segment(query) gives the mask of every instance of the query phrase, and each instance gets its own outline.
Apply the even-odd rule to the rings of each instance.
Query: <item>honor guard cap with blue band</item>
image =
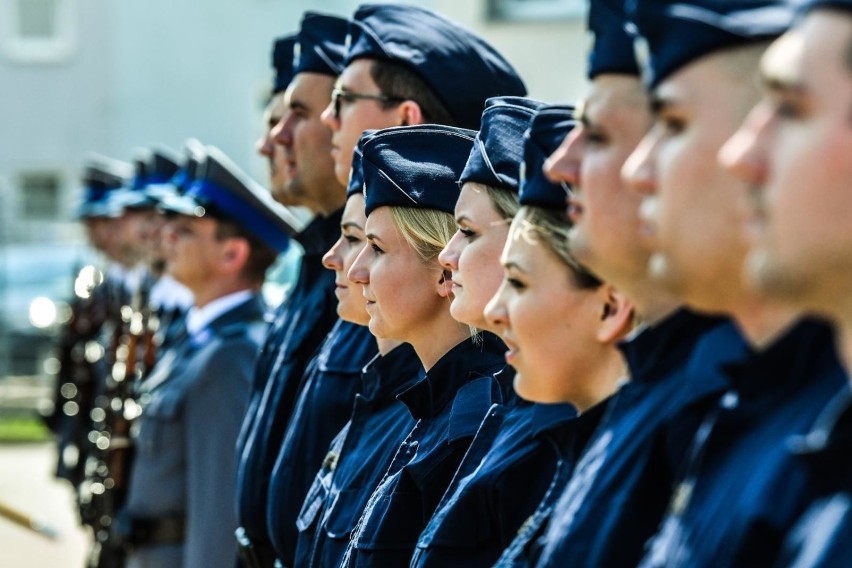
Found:
[[[636,53],[648,86],[653,88],[673,73],[696,59],[720,50],[748,45],[763,40],[771,39],[784,33],[793,23],[796,13],[796,6],[789,1],[749,0],[695,0],[687,1],[665,0],[627,0],[627,16],[639,37],[635,39]]]
[[[362,58],[367,58],[394,62],[407,66],[428,84],[459,126],[478,130],[485,100],[494,96],[526,96],[526,87],[516,71],[506,59],[480,37],[441,16],[418,6],[393,4],[363,4],[357,9],[349,25],[348,49],[346,64]]]
[[[148,192],[153,194],[157,199],[162,200],[165,195],[179,195],[185,193],[189,187],[195,180],[198,174],[200,166],[205,160],[206,152],[206,148],[201,142],[196,139],[189,139],[184,146],[184,157],[181,167],[170,180],[168,184],[149,186]]]
[[[115,206],[122,209],[141,209],[154,208],[158,204],[157,193],[163,193],[157,189],[150,191],[151,187],[166,185],[179,169],[179,157],[170,150],[161,147],[150,150],[142,150],[134,161],[135,173],[129,186],[114,194]]]
[[[587,75],[590,80],[600,74],[606,73],[639,76],[640,72],[634,53],[634,40],[628,31],[624,7],[624,0],[590,0],[588,16],[588,28],[592,38],[592,44],[588,59]]]
[[[204,162],[200,165],[197,177],[184,194],[166,200],[159,206],[165,211],[193,217],[210,217],[231,221],[241,226],[273,249],[282,252],[287,249],[290,235],[296,232],[288,211],[272,199],[270,194],[249,178],[228,158],[217,148],[207,145]]]
[[[459,181],[460,186],[468,182],[473,182],[496,188],[500,188],[517,193],[519,189],[520,177],[520,166],[523,156],[523,135],[536,111],[546,104],[542,102],[522,97],[494,97],[487,100],[481,119],[481,126]]]
[[[272,53],[272,66],[274,71],[273,86],[272,93],[277,94],[286,90],[294,75],[293,71],[294,49],[296,42],[296,34],[292,34],[277,39],[274,41]]]
[[[452,214],[460,192],[458,181],[471,150],[476,132],[461,128],[438,125],[418,125],[397,127],[380,130],[363,139],[362,150],[362,164],[365,192],[366,215],[381,206],[398,206],[440,210]]]
[[[519,200],[520,204],[562,210],[566,209],[566,197],[571,190],[565,183],[553,183],[547,178],[542,169],[544,162],[558,147],[576,124],[573,107],[568,105],[552,105],[539,110],[533,118],[524,138],[524,161]]]
[[[112,193],[119,190],[125,186],[133,172],[131,164],[99,155],[91,155],[87,162],[82,175],[83,192],[81,201],[76,208],[75,214],[77,218],[104,217],[113,217],[120,214],[120,209],[114,206],[114,201],[110,198]]]
[[[306,72],[335,76],[339,75],[343,70],[346,51],[345,44],[348,28],[348,20],[335,16],[311,12],[306,12],[302,20],[296,43],[294,47],[293,68],[293,75]]]

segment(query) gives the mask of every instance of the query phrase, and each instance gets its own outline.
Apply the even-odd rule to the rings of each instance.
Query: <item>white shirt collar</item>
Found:
[[[237,306],[249,300],[256,293],[252,290],[246,289],[223,296],[212,301],[200,308],[193,306],[188,312],[186,318],[186,328],[190,336],[195,335],[220,316]]]
[[[194,303],[194,299],[191,291],[172,277],[170,274],[164,274],[151,286],[149,301],[151,305],[165,309],[169,309],[180,308],[187,311]]]

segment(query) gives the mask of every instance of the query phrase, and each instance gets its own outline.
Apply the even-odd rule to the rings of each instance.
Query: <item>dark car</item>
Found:
[[[44,364],[52,355],[53,336],[56,330],[69,316],[68,303],[73,296],[75,278],[80,269],[93,261],[93,253],[83,245],[63,244],[30,244],[10,245],[0,248],[0,377],[11,375],[40,375],[44,373]]]

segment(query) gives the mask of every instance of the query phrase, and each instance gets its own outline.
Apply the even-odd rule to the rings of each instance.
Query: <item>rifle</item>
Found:
[[[47,424],[57,435],[58,456],[56,475],[71,482],[75,487],[83,481],[85,454],[88,444],[86,437],[90,430],[90,414],[93,405],[97,380],[93,356],[101,353],[98,343],[94,342],[103,324],[106,311],[104,304],[105,300],[102,287],[104,275],[92,265],[80,269],[74,282],[74,298],[71,304],[71,317],[62,330],[58,344],[59,371],[57,375],[53,414],[46,420]]]
[[[129,304],[122,305],[119,311],[120,319],[111,336],[112,364],[97,416],[96,430],[92,435],[96,452],[88,483],[91,505],[96,513],[92,525],[96,541],[90,565],[100,568],[119,566],[123,563],[124,550],[115,533],[114,523],[117,513],[124,505],[133,455],[133,448],[130,432],[133,423],[142,412],[134,397],[135,384],[149,372],[155,356],[148,299],[150,288],[150,281],[145,279]]]

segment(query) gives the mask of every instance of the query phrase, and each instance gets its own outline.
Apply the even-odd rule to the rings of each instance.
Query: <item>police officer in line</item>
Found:
[[[648,252],[639,245],[638,200],[630,198],[616,176],[623,160],[648,126],[631,40],[624,30],[624,11],[617,2],[592,4],[588,25],[595,35],[588,72],[594,88],[584,103],[578,125],[544,168],[555,182],[568,182],[573,186],[571,248],[577,243],[576,257],[602,278],[622,290],[631,302],[640,325],[622,346],[630,378],[608,402],[603,418],[567,482],[557,499],[550,494],[531,523],[501,559],[502,565],[536,561],[541,548],[535,538],[541,531],[558,532],[553,542],[566,537],[566,527],[584,534],[570,550],[583,557],[571,559],[577,565],[627,565],[638,560],[644,541],[661,518],[684,443],[670,448],[660,442],[671,433],[676,436],[694,427],[694,421],[679,418],[684,409],[700,402],[714,400],[721,387],[689,380],[684,368],[696,342],[719,322],[679,308],[677,301],[662,293],[644,275]],[[555,165],[569,143],[589,137],[594,127],[596,160],[609,160],[603,167],[598,161],[598,176],[554,175]]]
[[[654,125],[628,161],[625,170],[629,183],[656,206],[646,217],[654,253],[648,268],[654,278],[694,308],[731,317],[696,346],[690,365],[697,376],[716,365],[715,374],[724,380],[724,393],[703,417],[677,474],[664,521],[646,547],[642,565],[691,566],[770,564],[778,553],[778,542],[811,495],[798,467],[788,456],[784,443],[789,436],[804,431],[842,383],[842,373],[835,356],[830,332],[823,323],[799,319],[796,313],[744,288],[739,276],[746,250],[737,222],[738,193],[745,187],[717,164],[717,152],[742,121],[757,95],[751,79],[768,38],[781,34],[792,21],[792,7],[776,2],[753,2],[746,8],[739,3],[695,2],[675,10],[669,1],[646,1],[633,5],[630,16],[650,51],[646,66],[646,84],[654,100]],[[555,534],[544,553],[555,563],[570,556],[571,539]],[[731,347],[720,358],[717,338],[725,338]]]
[[[504,404],[495,405],[486,416],[455,476],[431,520],[419,537],[412,564],[418,566],[491,565],[541,498],[552,475],[555,461],[546,447],[543,456],[535,451],[539,448],[529,435],[537,423],[574,418],[574,409],[568,405],[541,406],[522,401],[511,393]],[[484,315],[485,304],[492,298],[504,279],[499,257],[509,234],[509,224],[517,212],[523,145],[518,144],[533,115],[544,105],[540,101],[519,97],[494,97],[487,100],[481,118],[481,126],[459,181],[461,191],[454,212],[458,229],[438,258],[453,283],[452,316],[461,323],[497,334],[500,330],[488,322]],[[514,473],[523,476],[533,469],[538,470],[523,494],[503,493],[503,483],[510,484]],[[514,375],[514,368],[503,370],[507,379]]]
[[[166,230],[171,249],[167,262],[167,270],[194,293],[194,306],[186,316],[184,336],[162,355],[152,373],[138,387],[138,400],[144,410],[135,427],[136,458],[132,467],[126,505],[118,528],[129,550],[128,567],[208,567],[233,565],[232,533],[236,525],[232,500],[236,463],[230,450],[235,442],[249,396],[252,372],[265,328],[264,305],[259,292],[267,269],[288,243],[289,227],[271,198],[251,182],[218,150],[209,147],[199,176],[184,195],[166,200],[161,206],[175,214]]]
[[[288,195],[285,189],[289,180],[289,176],[282,149],[274,143],[271,134],[272,129],[278,124],[286,112],[285,92],[293,76],[293,50],[297,41],[296,34],[290,34],[277,39],[273,42],[272,56],[273,80],[271,94],[263,115],[263,133],[257,141],[256,146],[258,153],[266,158],[268,162],[268,181],[269,189],[274,199],[285,205],[294,205],[288,199]]]
[[[345,185],[349,178],[353,152],[364,130],[428,123],[451,125],[477,130],[485,100],[492,96],[525,96],[526,87],[514,68],[484,40],[434,12],[413,5],[391,4],[363,4],[356,10],[349,25],[345,67],[335,86],[331,102],[323,114],[323,121],[333,130],[332,147],[337,179]]]
[[[158,207],[159,216],[153,220],[147,233],[148,245],[152,251],[152,270],[155,276],[150,292],[148,302],[152,317],[156,319],[154,326],[156,349],[161,352],[167,350],[180,332],[186,314],[194,302],[191,291],[178,281],[165,269],[169,248],[164,232],[166,222],[170,213]],[[183,158],[180,163],[180,167],[168,181],[149,184],[145,190],[148,195],[159,203],[186,192],[197,177],[206,152],[202,143],[194,139],[185,142]]]
[[[75,296],[71,306],[72,316],[60,334],[58,359],[61,365],[58,374],[52,414],[46,418],[46,423],[57,436],[57,477],[67,480],[76,488],[83,480],[86,451],[89,445],[87,438],[90,428],[89,415],[100,380],[95,363],[86,359],[84,351],[87,341],[96,340],[106,317],[107,301],[102,273],[94,266],[85,266],[75,277]],[[85,167],[82,177],[83,194],[81,203],[77,206],[76,215],[84,227],[89,245],[97,252],[107,257],[114,225],[111,220],[117,212],[109,195],[124,186],[132,171],[130,164],[100,156],[92,156]]]
[[[825,315],[836,323],[848,377],[850,370],[847,294],[849,282],[850,247],[848,184],[852,178],[849,168],[848,105],[851,84],[847,45],[852,34],[852,2],[813,0],[805,4],[800,21],[769,48],[760,66],[764,87],[763,99],[720,153],[721,162],[747,184],[750,197],[747,220],[751,247],[744,267],[747,279],[761,292],[806,310]],[[849,565],[852,554],[852,463],[850,459],[851,391],[845,387],[825,407],[808,432],[787,444],[794,459],[805,467],[806,483],[817,495],[788,533],[776,566],[839,567]]]
[[[556,501],[568,480],[582,451],[605,412],[616,384],[609,383],[609,388],[601,391],[601,400],[578,415],[564,412],[562,418],[543,423],[536,421],[530,430],[534,439],[544,447],[538,451],[552,451],[556,460],[553,473],[544,480],[548,483],[537,504],[500,555],[495,566],[532,565],[536,554],[535,543],[549,519]],[[574,191],[564,182],[554,183],[547,179],[543,171],[544,162],[576,126],[574,106],[552,105],[540,109],[533,118],[524,138],[524,158],[521,176],[521,203],[541,208],[564,210],[566,194]],[[486,315],[503,327],[511,328],[511,317],[504,298],[509,283],[504,281],[497,296],[487,306]],[[595,283],[593,279],[577,278],[576,282]],[[573,255],[572,241],[568,240],[568,249]],[[581,383],[591,377],[577,377]],[[561,375],[558,382],[569,378]],[[623,308],[632,311],[632,304]],[[612,310],[612,315],[616,317],[618,310]],[[614,337],[608,343],[613,348]],[[606,322],[608,318],[601,318],[601,323]],[[527,477],[535,474],[525,472]]]
[[[164,274],[164,260],[160,234],[165,217],[157,208],[162,196],[171,191],[173,187],[171,181],[180,169],[178,156],[166,148],[159,147],[148,150],[140,150],[140,154],[135,161],[135,173],[129,186],[113,193],[112,198],[116,208],[121,209],[127,239],[133,247],[138,248],[138,270],[140,274],[139,305],[148,305],[151,286]],[[187,302],[191,300],[186,290],[175,287],[174,294],[180,301]]]
[[[421,375],[422,367],[411,345],[396,340],[375,338],[380,354],[365,366],[360,376],[360,387],[347,422],[330,445],[302,506],[296,525],[299,531],[294,566],[338,566],[343,556],[350,534],[350,530],[369,497],[363,488],[377,486],[404,437],[414,425],[414,421],[405,405],[396,399],[396,395],[411,386]],[[352,160],[352,172],[347,190],[347,201],[341,221],[341,237],[324,258],[325,266],[334,270],[338,287],[338,313],[343,320],[367,326],[370,320],[362,287],[348,279],[348,273],[358,255],[367,245],[363,174],[361,166],[363,136]]]
[[[150,227],[160,217],[156,209],[158,199],[148,191],[149,186],[167,184],[171,178],[178,170],[178,156],[166,148],[139,149],[134,160],[134,174],[128,185],[111,194],[113,205],[120,213],[114,238],[125,269],[125,285],[132,301],[134,295],[141,294],[146,296],[151,283],[151,263],[158,260],[151,257],[158,255],[150,238]],[[148,299],[142,298],[143,303]]]
[[[360,371],[377,353],[376,341],[364,323],[338,319],[309,363],[304,375],[300,380],[299,392],[270,476],[266,514],[270,540],[274,547],[279,565],[293,567],[298,533],[296,522],[303,502],[333,439],[347,421],[360,385]],[[299,113],[309,97],[312,75],[319,74],[324,81],[330,74],[328,63],[318,54],[336,51],[344,40],[347,21],[336,17],[309,13],[305,16],[298,35],[299,57],[288,93],[292,112],[272,130],[276,141],[286,149],[298,130],[306,128]],[[321,160],[326,175],[333,176],[330,153]],[[334,293],[338,300],[341,283],[335,276]],[[327,141],[328,129],[317,121],[314,125],[322,131]]]
[[[334,276],[322,266],[322,257],[337,238],[345,190],[335,179],[331,157],[331,133],[320,121],[320,115],[331,99],[332,86],[343,65],[346,19],[306,12],[302,24],[306,37],[298,37],[294,48],[293,77],[285,92],[286,110],[271,134],[281,149],[287,179],[282,191],[288,202],[309,208],[316,218],[294,238],[305,249],[300,264],[298,281],[277,311],[256,367],[253,392],[237,446],[238,457],[237,508],[240,528],[237,537],[242,556],[248,565],[273,566],[275,555],[270,539],[267,518],[270,479],[308,363],[336,321],[336,300],[334,296]]]

